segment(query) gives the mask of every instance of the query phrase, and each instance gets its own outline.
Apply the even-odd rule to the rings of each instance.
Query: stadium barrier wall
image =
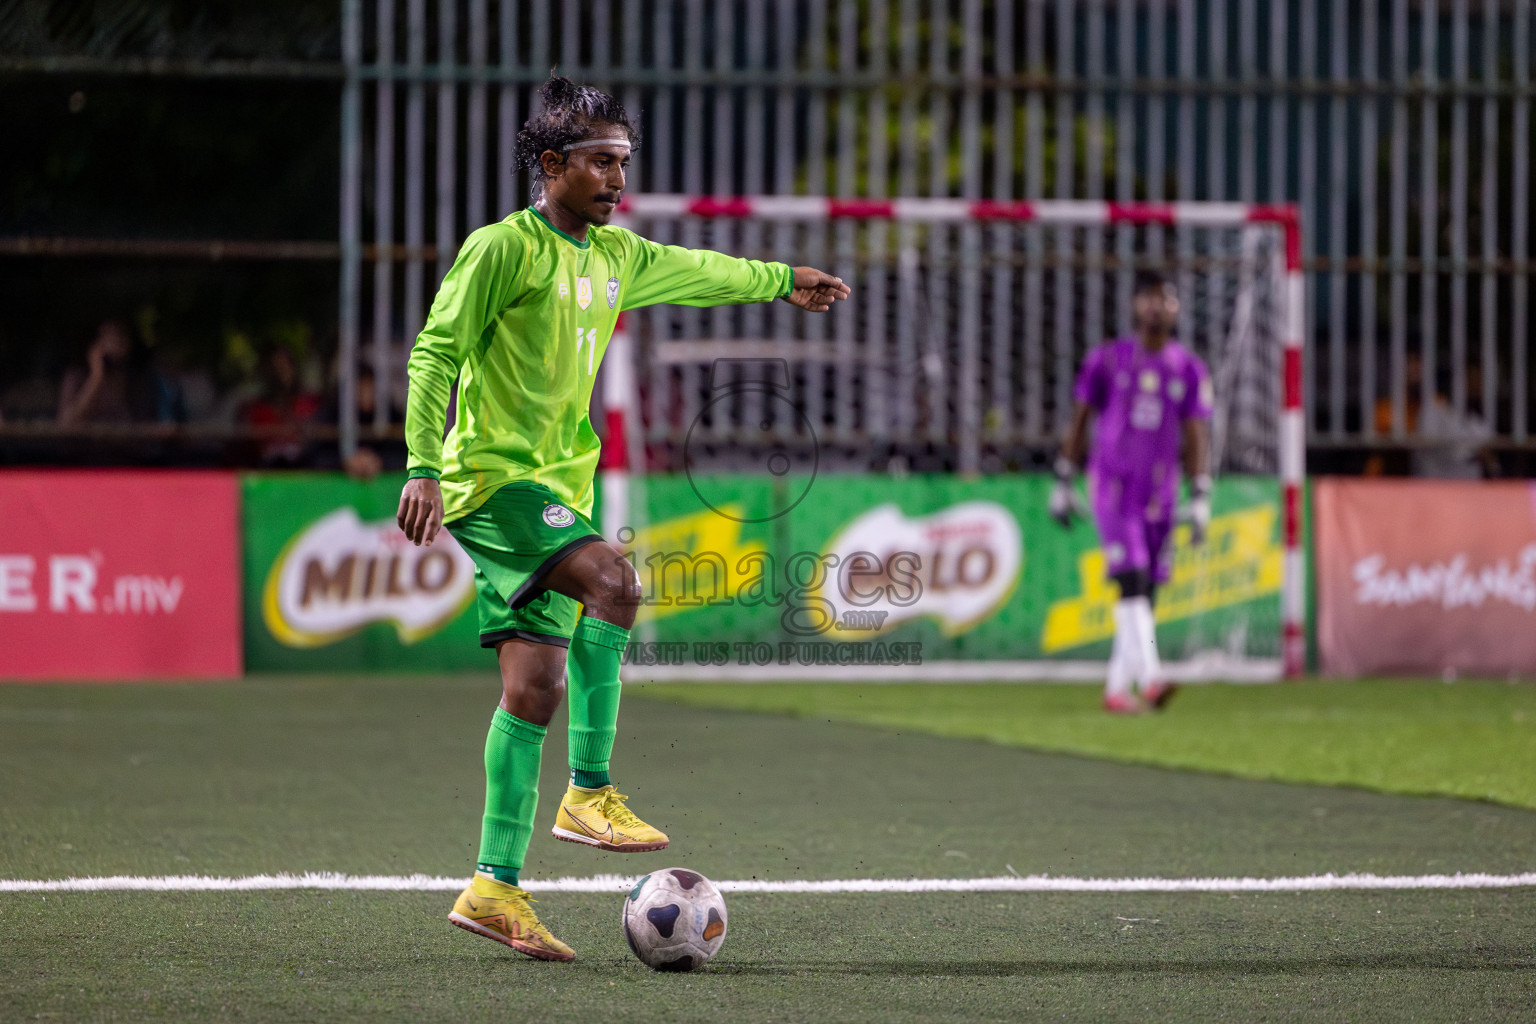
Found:
[[[1378,480],[1324,478],[1314,482],[1314,504],[1320,665],[1324,673],[1347,678],[1382,673],[1536,677],[1536,483],[1509,481]]]
[[[124,681],[142,679],[235,677],[241,674],[239,522],[239,485],[235,474],[207,472],[85,471],[0,471],[0,522],[8,527],[0,546],[0,680]]]
[[[628,545],[646,590],[626,679],[788,676],[922,678],[940,661],[958,677],[1006,674],[998,666],[1026,666],[1026,677],[1093,677],[1108,652],[1112,590],[1102,579],[1102,554],[1087,522],[1065,532],[1045,515],[1049,478],[1033,474],[963,480],[946,474],[900,478],[824,475],[814,481],[749,474],[648,478],[636,488],[635,504],[646,511]],[[29,524],[0,553],[0,654],[0,679],[219,678],[251,671],[485,670],[494,659],[477,645],[471,564],[448,536],[428,550],[407,544],[392,522],[402,480],[397,474],[362,483],[338,474],[230,474],[126,471],[16,472],[0,473],[0,521]],[[1162,643],[1171,661],[1215,645],[1260,662],[1275,651],[1282,544],[1277,481],[1272,478],[1228,478],[1219,482],[1211,541],[1199,554],[1180,544],[1174,579],[1159,601]],[[767,576],[755,601],[750,576]]]
[[[630,495],[647,513],[628,543],[645,594],[625,679],[750,678],[1097,678],[1110,649],[1115,588],[1104,577],[1103,554],[1092,524],[1080,521],[1065,531],[1046,514],[1051,477],[1037,474],[962,479],[952,475],[783,477],[724,474],[646,478]],[[1179,526],[1174,577],[1159,595],[1160,644],[1175,673],[1187,677],[1279,678],[1282,640],[1280,604],[1284,552],[1279,484],[1273,477],[1219,480],[1208,546],[1193,551]]]
[[[1050,478],[1038,474],[963,480],[946,474],[903,478],[823,475],[813,481],[759,474],[648,477],[631,497],[646,514],[625,536],[645,590],[625,679],[792,677],[902,678],[941,661],[959,675],[1005,674],[1000,664],[1025,665],[1028,677],[1091,677],[1102,672],[1111,634],[1112,589],[1103,579],[1101,551],[1090,523],[1064,531],[1045,514]],[[254,474],[243,478],[246,667],[254,671],[488,670],[494,662],[477,644],[471,567],[450,537],[427,550],[408,545],[393,524],[401,479],[391,475],[366,483],[328,474]],[[1211,542],[1201,555],[1183,551],[1159,603],[1162,643],[1173,659],[1233,635],[1255,646],[1240,652],[1267,677],[1278,674],[1281,532],[1278,483],[1272,478],[1230,478],[1219,482]],[[874,554],[879,564],[850,562],[860,550]],[[829,554],[843,567],[841,576],[826,569]],[[911,564],[890,558],[903,552],[915,556]],[[763,576],[761,600],[750,584]]]

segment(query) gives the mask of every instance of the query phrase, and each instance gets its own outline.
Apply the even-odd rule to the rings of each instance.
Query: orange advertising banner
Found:
[[[1313,491],[1319,652],[1324,673],[1340,676],[1391,674],[1458,674],[1499,677],[1536,675],[1536,483],[1516,482],[1334,479],[1317,480]]]

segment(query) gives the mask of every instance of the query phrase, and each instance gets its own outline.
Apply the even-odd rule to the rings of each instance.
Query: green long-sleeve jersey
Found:
[[[590,227],[585,242],[563,233],[530,207],[470,234],[445,278],[408,361],[409,387],[405,426],[410,475],[440,478],[447,522],[476,510],[497,488],[517,480],[544,484],[575,510],[590,516],[600,444],[588,417],[594,379],[621,311],[663,302],[699,306],[766,301],[789,294],[794,271],[786,265],[733,258],[716,252],[659,245],[616,226]],[[458,380],[456,422],[444,438],[444,425],[455,376]]]

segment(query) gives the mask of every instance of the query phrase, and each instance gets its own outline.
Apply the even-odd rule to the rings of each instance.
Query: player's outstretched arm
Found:
[[[794,281],[792,290],[784,299],[790,303],[811,312],[824,312],[830,309],[834,301],[847,299],[851,293],[850,288],[841,279],[812,267],[793,267]]]

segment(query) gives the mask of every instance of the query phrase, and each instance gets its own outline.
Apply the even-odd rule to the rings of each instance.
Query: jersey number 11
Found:
[[[589,328],[585,330],[578,328],[576,350],[579,359],[581,349],[584,341],[588,350],[588,372],[590,376],[595,373],[594,358],[597,328]]]

